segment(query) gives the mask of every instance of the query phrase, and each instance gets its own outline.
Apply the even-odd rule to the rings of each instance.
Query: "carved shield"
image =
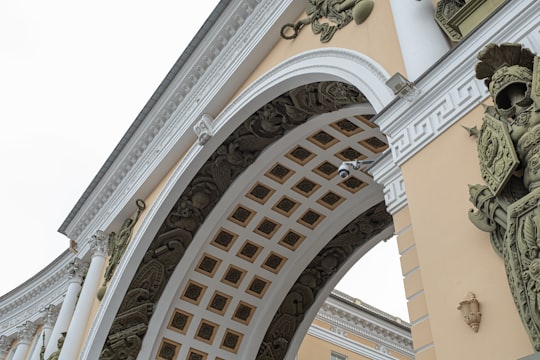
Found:
[[[486,112],[484,117],[483,122],[478,139],[478,155],[481,174],[486,183],[494,195],[498,195],[507,183],[515,170],[519,164],[519,160],[515,151],[509,132],[507,123],[497,119]]]
[[[506,236],[503,247],[503,254],[509,285],[517,308],[523,323],[536,350],[540,352],[540,189],[537,189],[514,203],[508,207],[508,219]]]

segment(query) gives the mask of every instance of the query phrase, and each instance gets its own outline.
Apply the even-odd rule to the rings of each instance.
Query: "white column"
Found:
[[[46,341],[45,359],[47,359],[50,354],[58,350],[57,343],[62,333],[67,331],[74,312],[81,286],[82,277],[85,266],[80,260],[76,258],[69,265],[67,272],[69,278],[67,290],[54,326]]]
[[[47,345],[52,331],[58,315],[59,306],[51,304],[42,310],[43,314],[43,326],[41,331],[37,339],[37,343],[32,353],[29,358],[31,360],[40,360],[40,354],[43,344]]]
[[[96,300],[97,290],[101,283],[105,266],[107,253],[107,244],[108,236],[100,230],[90,240],[93,253],[92,257],[72,320],[69,327],[65,341],[60,354],[59,360],[70,360],[77,359],[89,319],[90,314],[94,303]]]
[[[32,342],[32,338],[35,333],[37,326],[30,321],[28,321],[19,328],[18,335],[18,341],[14,356],[13,356],[12,360],[24,360]]]
[[[13,341],[12,339],[5,336],[5,335],[1,335],[3,336],[0,336],[0,360],[4,360],[6,359],[10,349],[11,349],[11,345]]]
[[[434,6],[432,0],[390,0],[396,29],[403,57],[408,80],[414,81],[450,49],[449,41],[448,40],[434,19]]]

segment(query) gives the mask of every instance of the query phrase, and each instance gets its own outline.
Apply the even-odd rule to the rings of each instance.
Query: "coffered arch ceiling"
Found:
[[[336,282],[335,276],[361,249],[390,235],[392,223],[383,203],[382,189],[362,170],[345,179],[336,175],[341,161],[367,158],[376,159],[387,147],[385,138],[370,120],[374,112],[366,99],[355,87],[341,82],[332,81],[313,83],[290,90],[266,104],[250,116],[220,145],[189,183],[159,229],[139,266],[116,316],[101,354],[101,359],[116,359],[120,356],[167,359],[228,359],[241,355],[262,360],[283,358],[303,320],[310,321],[309,309],[321,301]]]

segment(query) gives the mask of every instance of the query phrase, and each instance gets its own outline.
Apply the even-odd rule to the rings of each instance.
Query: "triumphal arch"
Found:
[[[221,1],[146,105],[60,228],[72,247],[39,274],[0,300],[0,359],[252,359],[263,360],[294,359],[307,329],[326,298],[346,271],[378,242],[397,235],[416,359],[536,359],[540,350],[540,265],[540,225],[537,196],[540,132],[540,60],[539,3],[534,0],[507,1],[483,0],[383,0]]]

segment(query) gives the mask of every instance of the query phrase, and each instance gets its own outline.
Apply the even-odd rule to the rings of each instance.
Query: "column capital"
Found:
[[[91,248],[92,252],[92,256],[99,256],[106,257],[108,254],[108,238],[109,236],[104,232],[100,230],[98,230],[95,235],[92,236],[89,241]]]
[[[4,335],[3,335],[1,336],[0,337],[0,355],[6,355],[10,349],[13,342],[13,339],[8,337]]]
[[[17,335],[19,340],[19,344],[30,344],[38,326],[31,321],[26,321],[24,324],[18,327],[18,331]]]
[[[78,258],[74,258],[67,266],[67,275],[70,280],[71,281],[75,281],[80,284],[82,280],[86,267],[86,265]]]
[[[60,308],[61,307],[53,304],[50,304],[43,308],[40,312],[43,313],[43,325],[46,327],[53,327],[57,319],[59,312]]]

